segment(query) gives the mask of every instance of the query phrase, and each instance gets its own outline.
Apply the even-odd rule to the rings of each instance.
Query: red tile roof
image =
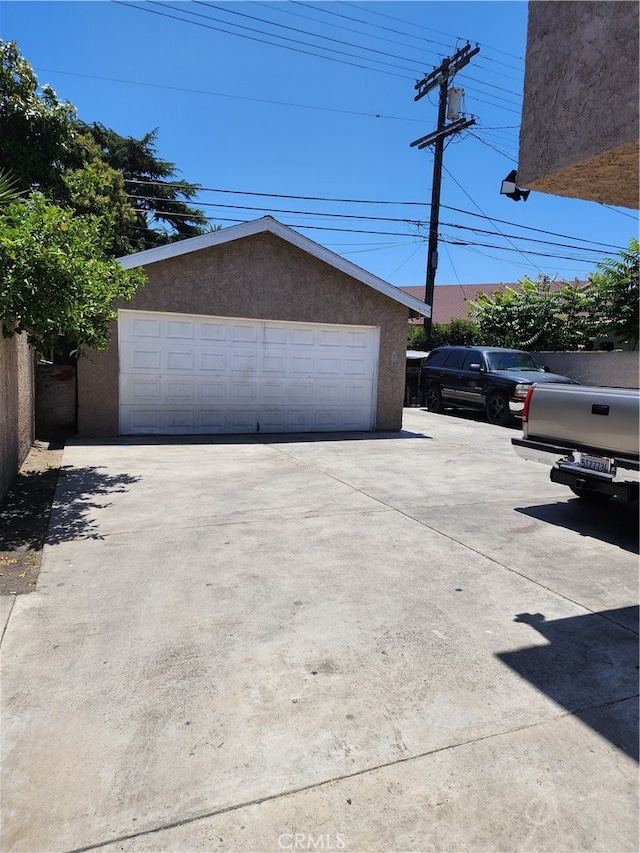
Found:
[[[432,319],[434,323],[441,324],[449,323],[453,319],[468,319],[468,310],[467,301],[476,299],[478,293],[482,292],[492,296],[501,287],[509,287],[516,290],[520,287],[519,283],[497,283],[493,284],[476,284],[436,285],[434,289],[434,298]],[[399,288],[410,295],[423,301],[426,287],[422,286],[407,286]],[[556,281],[551,284],[551,290],[560,289],[566,282]],[[422,317],[418,320],[413,322],[423,323]],[[587,282],[576,282],[584,285]]]

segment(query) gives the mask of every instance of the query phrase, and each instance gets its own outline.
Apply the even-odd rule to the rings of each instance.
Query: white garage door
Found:
[[[366,430],[374,427],[379,339],[378,327],[296,323],[124,310],[119,312],[120,403],[120,434],[183,434]]]

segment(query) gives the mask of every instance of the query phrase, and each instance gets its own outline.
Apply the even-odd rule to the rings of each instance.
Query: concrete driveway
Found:
[[[66,448],[38,588],[12,605],[2,645],[3,851],[267,851],[300,850],[397,851],[637,851],[637,777],[637,511],[618,503],[593,510],[549,480],[546,468],[517,459],[509,442],[518,432],[466,418],[406,409],[404,433],[73,443]]]

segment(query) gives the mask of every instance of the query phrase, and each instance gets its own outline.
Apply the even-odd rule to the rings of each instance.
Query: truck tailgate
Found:
[[[638,458],[638,437],[640,421],[640,396],[637,390],[599,387],[595,386],[572,386],[568,395],[566,385],[545,384],[536,387],[531,397],[528,422],[525,426],[525,437],[534,441],[538,439],[579,448],[603,449],[609,452]]]

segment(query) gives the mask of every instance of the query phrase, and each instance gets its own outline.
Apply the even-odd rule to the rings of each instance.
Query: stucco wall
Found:
[[[553,372],[570,377],[585,385],[591,385],[630,388],[640,388],[640,355],[639,351],[627,352],[595,352],[543,352],[534,354],[541,363],[549,367]]]
[[[5,339],[0,334],[0,498],[2,498],[11,484],[22,462],[31,448],[34,438],[34,356],[24,335],[17,335],[10,339]]]
[[[518,186],[560,195],[638,208],[638,3],[624,0],[612,2],[585,2],[574,0],[535,0],[528,5],[528,26],[524,94],[518,170]]]
[[[407,308],[270,233],[264,233],[152,264],[145,268],[149,282],[125,308],[259,319],[380,326],[380,341],[376,425],[376,430],[397,430],[401,428],[405,367]],[[78,364],[78,429],[84,435],[116,435],[118,431],[118,370],[117,332],[115,326],[107,352],[92,355]]]

